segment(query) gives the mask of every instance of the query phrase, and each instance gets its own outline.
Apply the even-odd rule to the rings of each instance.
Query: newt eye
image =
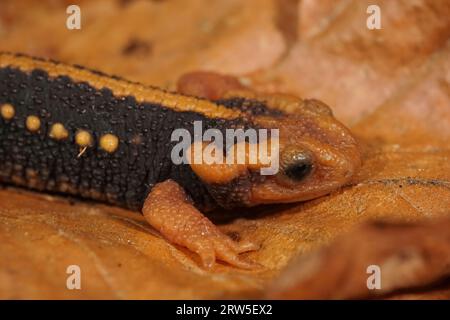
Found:
[[[300,181],[310,173],[312,169],[312,164],[310,163],[305,163],[305,162],[301,160],[294,163],[288,166],[284,171],[287,177],[288,177],[296,181]]]
[[[310,151],[302,149],[288,148],[282,152],[280,162],[281,170],[280,182],[290,185],[297,183],[305,179],[312,172],[313,168],[313,157]]]

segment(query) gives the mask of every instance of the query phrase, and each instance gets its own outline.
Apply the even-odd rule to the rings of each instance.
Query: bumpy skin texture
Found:
[[[0,181],[46,191],[67,193],[83,197],[107,202],[133,209],[140,209],[148,193],[156,183],[171,179],[180,184],[194,200],[199,207],[212,207],[214,202],[202,183],[192,171],[188,164],[174,165],[170,158],[172,147],[177,143],[170,141],[173,130],[179,128],[187,129],[193,137],[193,121],[202,121],[204,129],[215,128],[223,131],[227,128],[245,127],[250,124],[244,119],[222,119],[219,111],[216,118],[192,111],[177,111],[158,103],[151,102],[137,102],[134,96],[114,96],[110,88],[98,89],[88,84],[71,79],[70,74],[52,77],[43,69],[24,71],[13,65],[0,68],[0,105],[7,103],[15,107],[15,117],[10,120],[0,119]],[[116,152],[109,153],[98,147],[99,136],[109,133],[119,137],[119,146]],[[80,148],[74,141],[76,132],[82,129],[87,131],[93,135],[94,144],[79,156]],[[69,133],[68,139],[56,140],[49,137],[50,127],[55,123],[62,123]],[[26,118],[31,115],[37,116],[42,120],[39,132],[31,132],[25,128]]]
[[[224,234],[220,232],[218,228],[192,205],[192,201],[178,184],[171,180],[168,180],[156,185],[146,200],[142,211],[147,220],[153,226],[162,232],[168,239],[177,244],[182,245],[199,254],[204,266],[209,268],[214,265],[216,258],[242,268],[249,269],[258,268],[256,264],[249,261],[241,260],[238,256],[239,253],[258,249],[257,245],[247,241],[236,242]]]

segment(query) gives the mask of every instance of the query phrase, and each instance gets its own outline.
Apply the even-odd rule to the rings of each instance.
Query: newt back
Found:
[[[2,54],[0,58],[0,108],[13,110],[14,114],[11,118],[0,116],[0,181],[43,191],[66,193],[91,199],[103,201],[133,209],[140,209],[146,196],[156,183],[170,179],[180,184],[199,206],[211,207],[215,203],[203,185],[187,164],[174,165],[170,158],[172,149],[176,142],[171,142],[171,133],[178,128],[185,128],[193,137],[193,121],[201,121],[204,129],[213,128],[223,131],[227,128],[242,127],[246,124],[240,113],[208,101],[166,92],[85,69],[18,55]],[[102,148],[101,141],[104,136],[117,137],[117,145],[114,149]],[[81,131],[91,139],[89,146],[83,150],[77,140],[77,135]],[[37,128],[29,127],[34,118]],[[57,135],[58,129],[64,133]]]

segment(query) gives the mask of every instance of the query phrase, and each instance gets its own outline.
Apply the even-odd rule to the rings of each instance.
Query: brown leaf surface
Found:
[[[292,263],[274,285],[268,289],[267,296],[271,298],[294,298],[333,299],[356,298],[381,295],[407,288],[426,286],[439,280],[450,272],[450,235],[447,231],[450,227],[450,218],[436,220],[432,223],[410,224],[404,224],[371,223],[357,229],[337,239],[330,246],[301,257]],[[368,290],[366,282],[369,275],[363,271],[368,268],[368,260],[373,265],[379,266],[382,274],[381,290]],[[355,251],[355,240],[359,241],[358,251]]]
[[[427,277],[415,275],[381,292],[388,298],[449,298],[449,283],[435,286],[435,282],[450,277],[448,265],[438,268],[434,262],[448,258],[448,224],[432,224],[434,219],[445,219],[450,213],[450,93],[450,6],[448,1],[377,1],[382,11],[382,30],[370,31],[365,27],[366,7],[374,1],[250,0],[211,1],[207,0],[139,1],[79,1],[83,16],[82,31],[68,31],[65,27],[65,3],[58,1],[9,0],[0,2],[0,50],[18,51],[84,65],[145,83],[173,88],[180,74],[196,70],[211,70],[240,76],[242,82],[259,90],[291,92],[301,96],[319,98],[332,106],[337,117],[352,127],[364,147],[364,164],[355,184],[322,198],[300,204],[238,211],[239,218],[225,221],[221,227],[225,232],[261,243],[261,250],[246,255],[264,266],[266,270],[255,272],[239,270],[220,264],[209,272],[202,269],[196,256],[167,242],[146,224],[139,214],[109,206],[8,189],[0,190],[0,298],[134,298],[143,299],[243,297],[263,297],[268,286],[276,286],[278,276],[290,261],[336,249],[326,260],[331,267],[316,276],[315,286],[328,297],[362,297],[367,275],[362,267],[401,251],[401,244],[411,244],[414,250],[423,250],[428,257],[421,260],[429,272]],[[72,264],[80,265],[82,272],[82,290],[66,290],[66,267]],[[364,223],[380,219],[387,223],[415,223],[413,230],[391,227],[381,230]],[[292,297],[302,298],[317,297],[317,291],[298,282],[299,289]],[[326,282],[327,277],[335,279],[341,285],[332,287]],[[403,271],[392,267],[389,274],[393,277]],[[299,272],[306,269],[299,264],[294,269]],[[350,253],[358,253],[359,260]]]

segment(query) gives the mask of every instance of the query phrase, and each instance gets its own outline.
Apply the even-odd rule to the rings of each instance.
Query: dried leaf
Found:
[[[65,28],[65,3],[52,1],[0,1],[0,50],[17,51],[83,65],[145,83],[173,89],[179,76],[188,71],[209,70],[240,76],[241,83],[262,91],[283,91],[309,98],[318,98],[332,106],[337,117],[350,126],[361,141],[364,157],[363,168],[353,184],[324,197],[298,204],[239,210],[230,217],[217,213],[222,230],[236,237],[261,243],[261,249],[246,256],[266,267],[261,271],[243,271],[219,263],[211,272],[200,268],[198,257],[184,249],[172,245],[146,224],[139,214],[110,206],[10,189],[0,190],[0,298],[135,298],[140,299],[254,297],[267,296],[266,289],[281,288],[283,278],[302,289],[276,296],[345,298],[368,297],[366,267],[375,261],[382,264],[411,247],[415,254],[407,255],[407,263],[388,264],[386,298],[449,298],[448,254],[450,191],[450,77],[450,6],[448,1],[378,1],[382,11],[382,29],[370,31],[365,26],[369,1],[255,0],[211,1],[207,0],[139,1],[78,1],[83,13],[82,31],[70,31]],[[82,269],[82,290],[66,289],[67,266],[77,264]],[[316,268],[306,283],[298,275],[309,273],[307,262],[318,256],[326,262],[327,269]],[[416,260],[419,266],[405,278],[397,277]],[[380,228],[373,220],[383,220],[386,227]],[[286,272],[282,270],[295,259],[303,261],[292,264]],[[394,223],[407,224],[412,226],[396,227]]]
[[[450,226],[450,218],[418,224],[390,224],[377,222],[365,225],[338,239],[330,246],[301,257],[292,263],[283,274],[268,291],[268,298],[325,299],[364,298],[384,295],[407,288],[420,288],[436,282],[447,276],[450,271],[450,235],[447,230]],[[371,280],[368,275],[378,272],[381,280],[378,288],[371,287]],[[371,266],[377,266],[380,271],[372,271]]]

